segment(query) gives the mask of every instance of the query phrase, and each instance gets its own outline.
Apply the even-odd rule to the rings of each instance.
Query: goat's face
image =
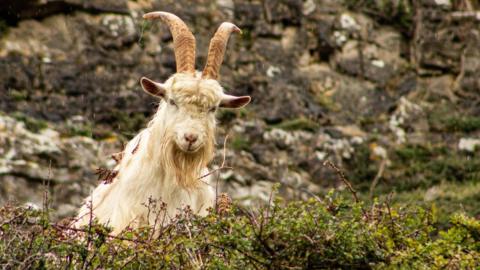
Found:
[[[173,76],[163,84],[157,83],[146,78],[142,78],[141,83],[144,90],[150,94],[163,99],[164,104],[163,113],[165,113],[164,124],[168,126],[167,131],[179,149],[186,153],[192,153],[196,152],[206,144],[214,141],[215,117],[215,113],[219,107],[232,108],[238,108],[244,106],[250,102],[250,97],[246,96],[237,97],[224,94],[223,89],[216,80],[208,79],[203,79],[199,76],[178,73]]]
[[[170,78],[163,84],[152,81],[146,78],[141,79],[142,88],[148,93],[163,99],[165,103],[161,105],[158,117],[162,117],[162,125],[166,125],[165,130],[171,133],[166,135],[174,140],[177,147],[185,153],[195,153],[205,145],[204,149],[213,150],[215,119],[214,114],[218,107],[238,108],[244,106],[250,102],[250,97],[246,96],[237,97],[224,94],[222,88],[217,80],[221,63],[222,63],[229,36],[233,33],[241,33],[240,29],[232,23],[226,22],[222,23],[211,39],[205,67],[201,74],[195,71],[195,49],[196,43],[195,38],[184,22],[174,14],[160,11],[144,14],[144,18],[149,20],[160,19],[167,24],[172,34],[177,69],[177,73]]]

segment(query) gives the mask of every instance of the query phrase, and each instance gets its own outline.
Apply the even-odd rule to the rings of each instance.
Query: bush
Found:
[[[450,227],[446,230],[435,228],[435,215],[425,208],[390,206],[388,202],[376,202],[367,209],[361,202],[354,203],[331,191],[325,198],[286,203],[278,197],[270,206],[257,210],[249,210],[237,205],[222,205],[205,217],[194,216],[187,208],[169,226],[162,226],[158,237],[154,237],[151,228],[128,230],[117,236],[110,236],[109,229],[94,223],[82,229],[74,230],[58,223],[52,223],[48,218],[48,211],[38,211],[22,207],[6,206],[0,210],[0,263],[2,268],[32,268],[55,269],[60,268],[117,269],[121,268],[134,269],[190,269],[194,268],[211,269],[316,269],[320,268],[351,269],[383,269],[387,268],[416,269],[474,269],[480,266],[480,221],[458,213],[451,217]]]

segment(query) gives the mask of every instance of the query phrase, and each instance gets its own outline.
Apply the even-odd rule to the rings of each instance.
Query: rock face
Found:
[[[273,183],[280,183],[279,192],[291,198],[306,198],[342,184],[331,169],[322,164],[328,159],[345,170],[349,178],[362,190],[376,178],[390,190],[397,187],[396,179],[404,177],[413,183],[408,188],[415,188],[443,181],[446,176],[442,173],[420,181],[411,172],[405,151],[424,149],[431,159],[442,159],[450,151],[459,157],[478,154],[477,142],[480,134],[480,20],[475,5],[452,4],[448,1],[405,1],[392,8],[371,3],[361,4],[350,1],[315,0],[263,1],[202,0],[193,5],[188,1],[67,0],[59,1],[0,1],[0,6],[8,7],[0,11],[0,136],[0,202],[12,199],[41,205],[43,196],[42,183],[48,182],[55,206],[60,208],[60,216],[71,214],[92,186],[96,185],[94,171],[99,166],[108,166],[109,156],[144,126],[155,109],[155,101],[141,93],[138,81],[141,76],[163,81],[176,70],[170,34],[163,24],[143,21],[140,15],[153,10],[171,11],[185,20],[197,38],[197,68],[201,69],[205,61],[210,37],[221,22],[232,21],[243,30],[243,34],[231,38],[221,73],[221,81],[228,93],[253,96],[253,102],[246,110],[236,113],[225,111],[219,114],[219,143],[229,133],[226,161],[234,170],[222,170],[218,177],[219,189],[248,204],[269,200]],[[214,167],[220,165],[223,155],[220,143]]]
[[[4,203],[10,200],[17,200],[27,202],[38,207],[43,207],[46,190],[55,195],[51,200],[56,207],[62,204],[62,208],[73,208],[81,202],[83,194],[88,190],[82,190],[82,184],[94,178],[93,172],[103,161],[100,155],[100,144],[89,137],[79,136],[62,138],[58,132],[49,128],[43,128],[40,132],[35,133],[27,129],[24,123],[7,116],[0,116],[0,173],[2,177],[2,183],[0,203]],[[69,214],[60,212],[58,214]]]

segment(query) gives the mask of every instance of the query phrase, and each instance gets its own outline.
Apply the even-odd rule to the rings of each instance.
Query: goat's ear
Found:
[[[223,95],[222,99],[220,103],[220,107],[227,108],[240,108],[247,105],[251,100],[251,97],[249,96],[238,96],[240,97],[229,95]]]
[[[164,97],[166,93],[166,89],[164,85],[160,83],[155,82],[145,77],[142,77],[140,81],[143,89],[145,92],[151,95],[157,97],[162,98]]]

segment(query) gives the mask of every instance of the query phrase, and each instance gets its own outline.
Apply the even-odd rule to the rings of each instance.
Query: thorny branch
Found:
[[[346,178],[343,172],[335,165],[331,162],[332,161],[327,160],[323,163],[324,166],[328,166],[334,170],[338,176],[341,181],[345,184],[351,193],[354,199],[355,203],[360,203],[360,201],[357,195],[357,193],[356,191],[351,184]],[[368,219],[369,218],[368,214],[363,207],[361,207],[364,217]]]
[[[52,227],[58,230],[62,231],[66,230],[78,233],[84,233],[91,234],[92,232],[91,230],[85,229],[75,228],[70,226],[66,226],[57,224],[51,224]],[[145,241],[137,239],[133,239],[111,234],[106,234],[105,236],[110,239],[112,239],[130,242],[136,243],[147,244],[152,244],[148,241]]]
[[[355,190],[351,184],[346,178],[343,172],[335,165],[330,161],[328,160],[323,163],[324,166],[328,166],[334,170],[337,174],[339,178],[347,187],[352,194],[354,199],[356,203],[360,202],[360,200],[358,198],[356,190]]]
[[[395,228],[395,224],[391,209],[390,205],[389,201],[390,202],[393,195],[393,193],[390,193],[387,198],[385,202],[385,204],[387,208],[390,220],[390,227],[392,235],[393,240],[395,245],[397,244],[397,239],[396,237],[397,233]]]

